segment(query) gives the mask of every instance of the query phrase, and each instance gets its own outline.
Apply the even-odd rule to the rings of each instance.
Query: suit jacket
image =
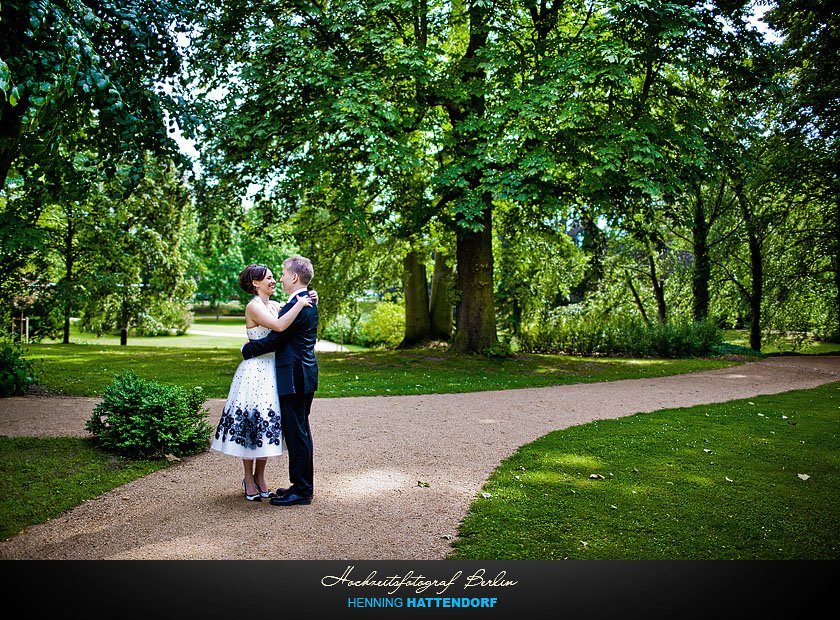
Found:
[[[318,370],[314,349],[317,338],[318,315],[317,306],[304,307],[287,329],[281,332],[273,331],[262,339],[251,341],[243,345],[242,354],[246,359],[274,351],[278,391],[280,396],[292,394],[311,394],[317,390]],[[297,300],[293,299],[281,309],[279,316],[285,314]]]

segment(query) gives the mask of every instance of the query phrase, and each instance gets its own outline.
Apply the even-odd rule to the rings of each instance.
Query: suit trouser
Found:
[[[309,422],[309,416],[314,394],[292,394],[280,396],[281,423],[289,458],[289,467],[290,491],[301,496],[311,496],[313,492],[314,467],[313,458],[313,445]]]

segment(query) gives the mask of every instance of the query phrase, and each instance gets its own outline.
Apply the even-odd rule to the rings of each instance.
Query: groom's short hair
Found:
[[[314,276],[314,269],[310,260],[307,258],[300,256],[291,256],[285,260],[283,264],[287,271],[297,274],[302,284],[308,286]]]

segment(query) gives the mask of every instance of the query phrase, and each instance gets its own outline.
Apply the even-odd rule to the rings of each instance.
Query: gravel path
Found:
[[[466,394],[315,399],[311,421],[316,451],[316,497],[310,506],[275,507],[266,502],[246,502],[241,491],[241,463],[235,459],[207,451],[111,491],[0,544],[0,559],[311,559],[398,560],[443,558],[469,505],[493,470],[520,446],[551,431],[592,421],[671,407],[696,405],[812,387],[840,379],[840,356],[772,358],[724,369],[662,378]],[[89,398],[28,396],[0,400],[0,434],[8,436],[85,436],[84,423],[98,400]],[[269,484],[286,487],[286,456],[268,463]],[[211,400],[211,421],[217,422],[224,401]]]

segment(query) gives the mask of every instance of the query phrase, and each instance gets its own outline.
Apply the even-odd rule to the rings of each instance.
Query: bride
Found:
[[[235,372],[225,406],[210,449],[241,458],[244,468],[243,489],[247,500],[256,501],[271,496],[264,477],[267,458],[281,455],[283,446],[280,411],[276,382],[274,352],[242,361]],[[275,290],[276,282],[270,269],[263,265],[250,265],[240,272],[239,283],[242,290],[255,296],[247,304],[245,312],[246,332],[250,340],[262,338],[272,331],[285,331],[303,308],[318,302],[317,292],[310,291],[311,300],[305,296],[298,297],[297,301],[283,316],[277,317],[282,305],[270,299]]]

